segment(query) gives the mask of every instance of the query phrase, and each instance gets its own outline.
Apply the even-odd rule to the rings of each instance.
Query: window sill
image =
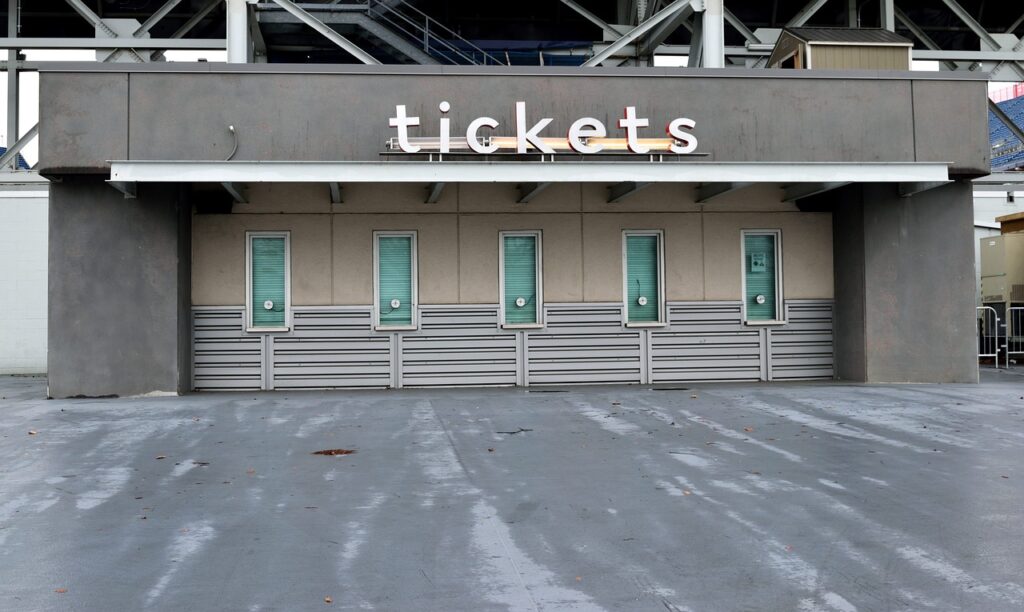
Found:
[[[244,330],[248,333],[279,333],[292,331],[290,327],[261,328],[248,327]]]
[[[661,328],[669,326],[664,322],[627,322],[624,327],[631,328]]]
[[[530,330],[543,329],[545,326],[542,324],[502,324],[501,327],[502,329],[513,330]]]
[[[415,325],[401,326],[384,326],[378,325],[374,327],[374,331],[385,332],[408,331],[415,331],[419,328]]]
[[[758,327],[781,326],[787,325],[789,321],[783,320],[766,320],[764,321],[744,321],[744,324],[748,326]]]

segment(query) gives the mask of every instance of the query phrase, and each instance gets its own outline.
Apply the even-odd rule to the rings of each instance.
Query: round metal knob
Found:
[[[390,305],[392,309],[398,309],[401,305],[401,304],[400,300],[396,298],[390,301]]]
[[[763,295],[757,295],[755,298],[756,303],[759,304],[764,304],[766,300],[765,296]]]
[[[639,296],[637,300],[638,305],[642,306],[646,306],[648,301],[646,297],[644,296]]]
[[[264,309],[267,310],[272,310],[274,306],[274,304],[272,300],[266,300],[263,304]]]
[[[523,308],[526,304],[526,299],[522,297],[517,297],[515,301],[515,305],[519,308]]]

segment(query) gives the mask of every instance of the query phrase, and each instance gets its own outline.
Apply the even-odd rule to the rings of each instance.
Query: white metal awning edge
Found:
[[[359,183],[392,182],[425,183],[441,182],[514,183],[530,182],[593,183],[614,183],[622,181],[681,183],[749,182],[762,183],[940,182],[949,180],[948,162],[706,162],[510,161],[487,162],[477,161],[381,161],[377,162],[261,161],[183,161],[111,161],[110,181],[118,183],[252,183],[275,182],[306,183]]]

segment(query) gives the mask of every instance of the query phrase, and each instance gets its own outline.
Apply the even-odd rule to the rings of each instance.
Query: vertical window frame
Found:
[[[373,320],[374,330],[383,332],[412,331],[418,330],[419,315],[418,282],[418,238],[416,230],[374,230],[373,235]],[[410,245],[411,314],[409,325],[394,325],[382,324],[380,320],[381,311],[380,294],[380,269],[379,246],[381,237],[410,237]]]
[[[545,315],[543,305],[543,239],[541,230],[499,231],[499,324],[502,329],[541,329],[545,327]],[[528,236],[535,238],[535,271],[536,293],[535,305],[536,323],[506,323],[505,294],[505,237]]]
[[[625,328],[651,328],[664,327],[668,326],[667,317],[665,279],[665,247],[664,230],[660,229],[649,230],[635,229],[622,230],[621,247],[622,285],[622,319]],[[657,240],[658,313],[658,321],[629,321],[629,300],[628,249],[628,240],[629,236],[655,236]]]
[[[265,231],[245,231],[245,319],[246,333],[275,333],[290,332],[293,325],[291,286],[291,264],[290,231],[286,230],[269,230]],[[254,238],[284,238],[284,256],[285,314],[284,321],[285,325],[281,327],[257,327],[253,325],[253,314],[252,291],[253,287],[252,270],[252,243]]]
[[[783,264],[782,229],[742,229],[740,233],[741,267],[741,312],[744,325],[753,326],[777,326],[786,324],[784,306],[783,285]],[[768,320],[749,320],[747,310],[747,259],[746,240],[747,236],[774,236],[775,266],[775,318]]]

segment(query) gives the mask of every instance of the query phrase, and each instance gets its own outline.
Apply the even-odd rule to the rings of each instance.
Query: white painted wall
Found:
[[[47,289],[48,201],[45,192],[0,191],[0,313],[4,313],[0,320],[0,374],[32,374],[45,373],[47,366]]]

